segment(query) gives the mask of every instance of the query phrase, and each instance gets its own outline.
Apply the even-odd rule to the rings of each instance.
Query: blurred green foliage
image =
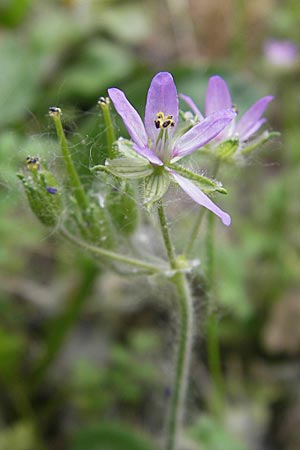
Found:
[[[273,423],[285,424],[274,413],[273,403],[280,400],[288,408],[298,389],[293,367],[299,356],[299,349],[291,353],[283,340],[279,347],[265,338],[266,328],[279,331],[283,323],[273,320],[272,311],[292,293],[296,297],[294,309],[286,312],[289,332],[297,340],[297,331],[291,324],[298,311],[300,237],[299,231],[300,115],[299,66],[282,71],[270,66],[263,56],[262,47],[267,37],[290,39],[300,45],[299,0],[248,2],[230,0],[228,11],[222,2],[199,2],[202,9],[198,10],[196,2],[179,16],[169,9],[170,2],[55,0],[0,0],[0,6],[0,93],[0,236],[1,295],[0,300],[0,450],[30,450],[67,448],[71,436],[71,450],[100,450],[152,449],[151,445],[132,430],[145,427],[145,405],[154,390],[160,391],[165,383],[156,369],[155,356],[160,367],[170,354],[163,349],[159,338],[166,324],[161,318],[161,306],[131,305],[132,292],[121,285],[123,300],[119,310],[105,311],[102,284],[109,283],[106,270],[102,271],[85,256],[51,237],[51,233],[43,229],[30,212],[15,174],[22,169],[27,155],[36,155],[46,159],[62,180],[59,148],[52,125],[46,114],[49,106],[57,105],[63,108],[63,120],[75,161],[85,185],[101,187],[89,173],[89,165],[103,163],[105,152],[104,123],[96,107],[98,97],[106,94],[107,87],[116,86],[125,89],[131,101],[142,113],[150,78],[157,70],[171,70],[180,91],[195,97],[198,105],[203,105],[207,80],[210,75],[217,73],[224,77],[230,87],[234,101],[242,112],[262,95],[274,94],[277,98],[267,113],[271,127],[281,132],[281,136],[253,155],[245,167],[223,167],[219,176],[230,194],[223,201],[234,220],[228,235],[218,228],[216,272],[223,363],[229,387],[237,381],[241,389],[232,395],[235,402],[243,401],[249,384],[276,387],[264,400],[269,419],[264,432],[265,439],[270,438],[269,449],[298,450],[289,444],[287,422],[284,443],[274,430]],[[104,341],[110,335],[119,337],[102,364],[76,353],[69,378],[57,377],[61,369],[58,362],[61,350],[68,340],[78,342],[71,333],[76,324],[89,323],[96,320]],[[237,444],[233,432],[208,415],[192,426],[190,435],[195,448],[206,450],[251,448],[248,442],[243,446]],[[191,205],[178,208],[171,201],[169,211],[174,230],[179,233],[178,246],[183,247],[190,222]],[[196,379],[195,389],[191,389],[191,408],[186,415],[191,423],[196,416],[193,406],[204,408],[206,399]],[[203,352],[196,352],[192,375],[193,380],[206,362]],[[205,302],[199,277],[194,276],[195,301]],[[191,30],[185,25],[188,12],[193,21],[195,36],[194,48],[190,42]],[[193,256],[205,263],[201,235]],[[78,418],[87,428],[77,434]],[[288,368],[292,372],[288,381],[281,373]],[[117,129],[124,133],[124,128],[116,116]],[[118,423],[123,414],[130,425]],[[156,421],[152,418],[158,437],[161,432]],[[89,426],[99,421],[104,423],[98,427]],[[108,303],[114,304],[113,293]],[[105,424],[109,419],[117,425]]]

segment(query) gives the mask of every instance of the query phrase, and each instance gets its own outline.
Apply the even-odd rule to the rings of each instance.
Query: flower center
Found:
[[[157,129],[165,129],[169,127],[174,127],[175,125],[175,123],[172,115],[166,115],[162,112],[158,112],[154,121],[154,123]]]

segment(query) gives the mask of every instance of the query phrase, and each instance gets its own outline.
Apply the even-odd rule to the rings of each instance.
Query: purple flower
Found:
[[[292,42],[288,40],[282,40],[268,39],[264,44],[264,54],[267,61],[271,64],[280,67],[284,68],[288,68],[300,62],[300,57],[299,48]]]
[[[231,221],[230,216],[213,203],[208,196],[201,191],[192,181],[181,175],[172,167],[172,163],[194,152],[214,138],[232,121],[236,114],[230,107],[224,111],[216,111],[184,134],[180,136],[176,135],[179,113],[177,92],[172,75],[167,72],[160,72],[152,79],[147,97],[144,124],[138,113],[130,103],[123,92],[116,88],[110,88],[108,92],[117,112],[121,117],[133,141],[133,149],[137,154],[146,158],[155,170],[159,168],[181,187],[196,203],[207,208],[220,217],[223,223],[228,226]]]
[[[246,141],[256,133],[266,121],[262,116],[270,101],[275,97],[271,96],[265,96],[260,99],[251,106],[241,117],[238,121],[233,121],[215,138],[214,142],[219,143],[233,138],[233,139],[237,138],[241,144]],[[219,76],[215,75],[215,76],[210,77],[206,94],[205,107],[205,115],[209,117],[214,114],[225,109],[232,108],[232,101],[229,89],[225,81]],[[201,122],[203,120],[203,116],[191,98],[182,94],[181,97],[188,105]]]

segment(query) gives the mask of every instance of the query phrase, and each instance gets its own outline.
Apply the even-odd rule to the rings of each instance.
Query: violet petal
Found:
[[[249,132],[259,120],[267,107],[270,101],[271,101],[275,98],[272,96],[265,96],[252,105],[242,116],[238,122],[236,127],[236,131],[239,135],[241,140],[248,139],[244,136],[249,136]]]
[[[225,212],[221,209],[205,194],[192,182],[173,171],[169,169],[168,170],[173,178],[180,186],[186,193],[189,196],[198,204],[205,207],[211,211],[219,217],[222,221],[224,225],[229,226],[231,223],[231,219],[230,215]]]
[[[264,118],[263,118],[255,122],[251,128],[249,128],[247,132],[243,134],[242,139],[244,141],[246,141],[248,139],[259,130],[262,125],[268,120]]]
[[[207,117],[188,131],[176,141],[172,153],[172,158],[182,157],[187,155],[193,152],[201,147],[207,143],[219,134],[234,118],[237,114],[232,110],[225,110],[216,112]]]
[[[120,90],[116,88],[109,88],[108,91],[109,96],[113,103],[116,110],[121,117],[126,127],[129,134],[136,145],[142,148],[148,146],[148,140],[144,126],[144,125],[138,113],[135,109],[127,99],[124,93]]]
[[[140,155],[144,157],[151,163],[158,165],[163,165],[163,163],[149,148],[145,147],[139,147],[138,145],[134,144],[132,148]]]
[[[177,90],[172,75],[167,72],[159,72],[152,80],[148,91],[145,112],[145,127],[148,135],[154,144],[156,140],[160,129],[157,129],[154,122],[158,112],[163,112],[165,116],[172,115],[175,123],[175,126],[169,130],[169,135],[170,137],[175,130],[178,122],[178,101]]]
[[[205,110],[206,116],[207,116],[217,111],[228,109],[232,108],[232,102],[230,92],[226,83],[221,77],[216,75],[209,78],[208,87],[206,93]]]
[[[179,96],[190,108],[196,116],[198,116],[199,119],[204,119],[204,117],[192,99],[192,98],[183,94],[180,94]]]

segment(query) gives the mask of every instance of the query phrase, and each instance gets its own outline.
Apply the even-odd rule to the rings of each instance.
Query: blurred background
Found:
[[[228,402],[222,426],[209,413],[208,395],[210,383],[206,359],[204,331],[197,334],[192,367],[187,412],[186,449],[221,450],[299,450],[300,404],[300,263],[299,203],[300,155],[300,13],[299,0],[131,0],[0,0],[0,237],[0,450],[70,449],[75,450],[110,450],[151,448],[132,439],[130,428],[155,437],[161,437],[167,397],[173,334],[177,328],[168,313],[172,299],[168,287],[141,277],[124,277],[96,264],[91,258],[57,238],[54,232],[43,227],[30,211],[16,175],[28,155],[40,155],[52,169],[60,166],[60,154],[53,126],[47,114],[48,106],[61,106],[74,157],[83,180],[90,184],[89,165],[98,162],[105,137],[103,121],[97,109],[97,100],[111,85],[124,89],[132,102],[142,112],[149,81],[158,70],[172,71],[179,91],[194,97],[203,106],[208,76],[220,74],[229,85],[234,102],[242,113],[260,97],[270,94],[276,97],[266,112],[270,129],[280,131],[281,135],[253,154],[243,166],[223,166],[219,176],[229,193],[222,204],[234,220],[229,232],[218,225],[216,267],[222,358]],[[205,300],[201,281],[196,273],[193,279],[198,329],[202,326]],[[170,211],[179,227],[186,231],[189,211],[182,212],[179,202],[170,202]],[[202,257],[200,241],[194,257]],[[110,436],[119,436],[118,444]],[[181,233],[178,246],[185,236]]]

